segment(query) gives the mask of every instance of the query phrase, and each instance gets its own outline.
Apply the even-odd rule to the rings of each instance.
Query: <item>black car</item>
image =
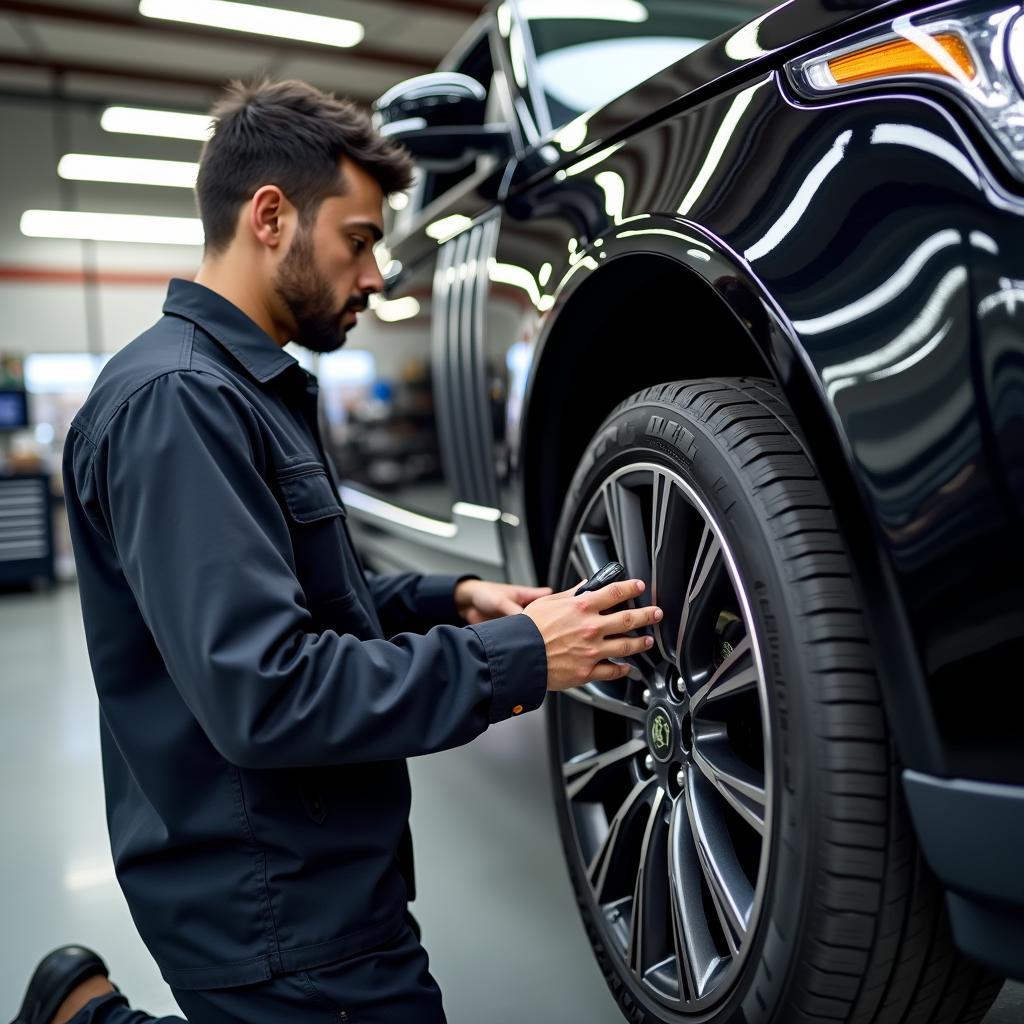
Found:
[[[330,426],[352,524],[370,561],[381,569],[465,570],[568,588],[613,557],[650,584],[643,598],[666,608],[651,655],[635,659],[627,683],[591,684],[549,700],[550,754],[568,868],[594,952],[625,1015],[632,1021],[965,1023],[982,1019],[1004,976],[1024,976],[1024,201],[1024,20],[1019,3],[797,0],[772,6],[716,0],[507,0],[489,10],[437,73],[402,84],[377,101],[377,123],[415,151],[421,172],[408,204],[396,211],[383,261],[388,289],[365,336],[355,340]]]

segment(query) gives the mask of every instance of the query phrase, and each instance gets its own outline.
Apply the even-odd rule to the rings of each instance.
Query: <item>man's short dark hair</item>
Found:
[[[298,81],[234,83],[210,113],[214,120],[214,133],[202,150],[196,187],[197,202],[209,252],[223,251],[234,237],[239,209],[262,185],[277,184],[307,223],[312,220],[324,198],[344,193],[345,183],[338,170],[338,158],[347,157],[373,177],[386,196],[410,188],[413,164],[406,150],[376,132],[368,115],[353,103]]]

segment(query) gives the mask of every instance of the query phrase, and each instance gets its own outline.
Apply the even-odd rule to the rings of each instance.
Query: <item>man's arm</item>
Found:
[[[425,632],[437,624],[463,625],[467,623],[475,624],[522,612],[532,602],[553,592],[550,587],[536,587],[485,581],[474,575],[424,575],[410,573],[388,576],[372,576],[370,583],[387,636],[402,630]]]
[[[455,600],[455,588],[461,580],[478,578],[472,575],[452,575],[411,573],[379,574],[367,572],[367,582],[386,636],[406,631],[423,633],[436,625],[444,624],[462,626],[467,622],[459,612]]]
[[[287,522],[257,463],[261,455],[258,425],[249,406],[234,388],[210,374],[182,370],[150,382],[121,406],[103,432],[85,470],[88,489],[116,549],[126,577],[176,687],[214,745],[233,764],[263,768],[392,759],[444,749],[467,742],[495,722],[540,705],[548,679],[544,641],[529,616],[516,615],[464,628],[440,625],[426,635],[400,634],[389,640],[363,641],[331,631],[314,633],[302,590],[286,556],[290,543]]]

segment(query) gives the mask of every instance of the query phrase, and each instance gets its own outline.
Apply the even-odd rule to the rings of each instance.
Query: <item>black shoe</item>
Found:
[[[63,1002],[74,988],[89,978],[98,975],[108,977],[108,969],[98,954],[84,947],[76,945],[66,945],[55,950],[41,960],[31,978],[21,1008],[12,1024],[49,1024]]]

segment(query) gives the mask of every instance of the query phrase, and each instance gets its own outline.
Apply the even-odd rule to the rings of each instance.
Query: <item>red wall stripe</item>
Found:
[[[82,268],[64,267],[46,267],[0,264],[0,282],[20,282],[28,284],[83,284],[90,280],[102,284],[136,286],[166,285],[171,277],[193,278],[195,269],[185,271],[100,271],[89,275]]]

